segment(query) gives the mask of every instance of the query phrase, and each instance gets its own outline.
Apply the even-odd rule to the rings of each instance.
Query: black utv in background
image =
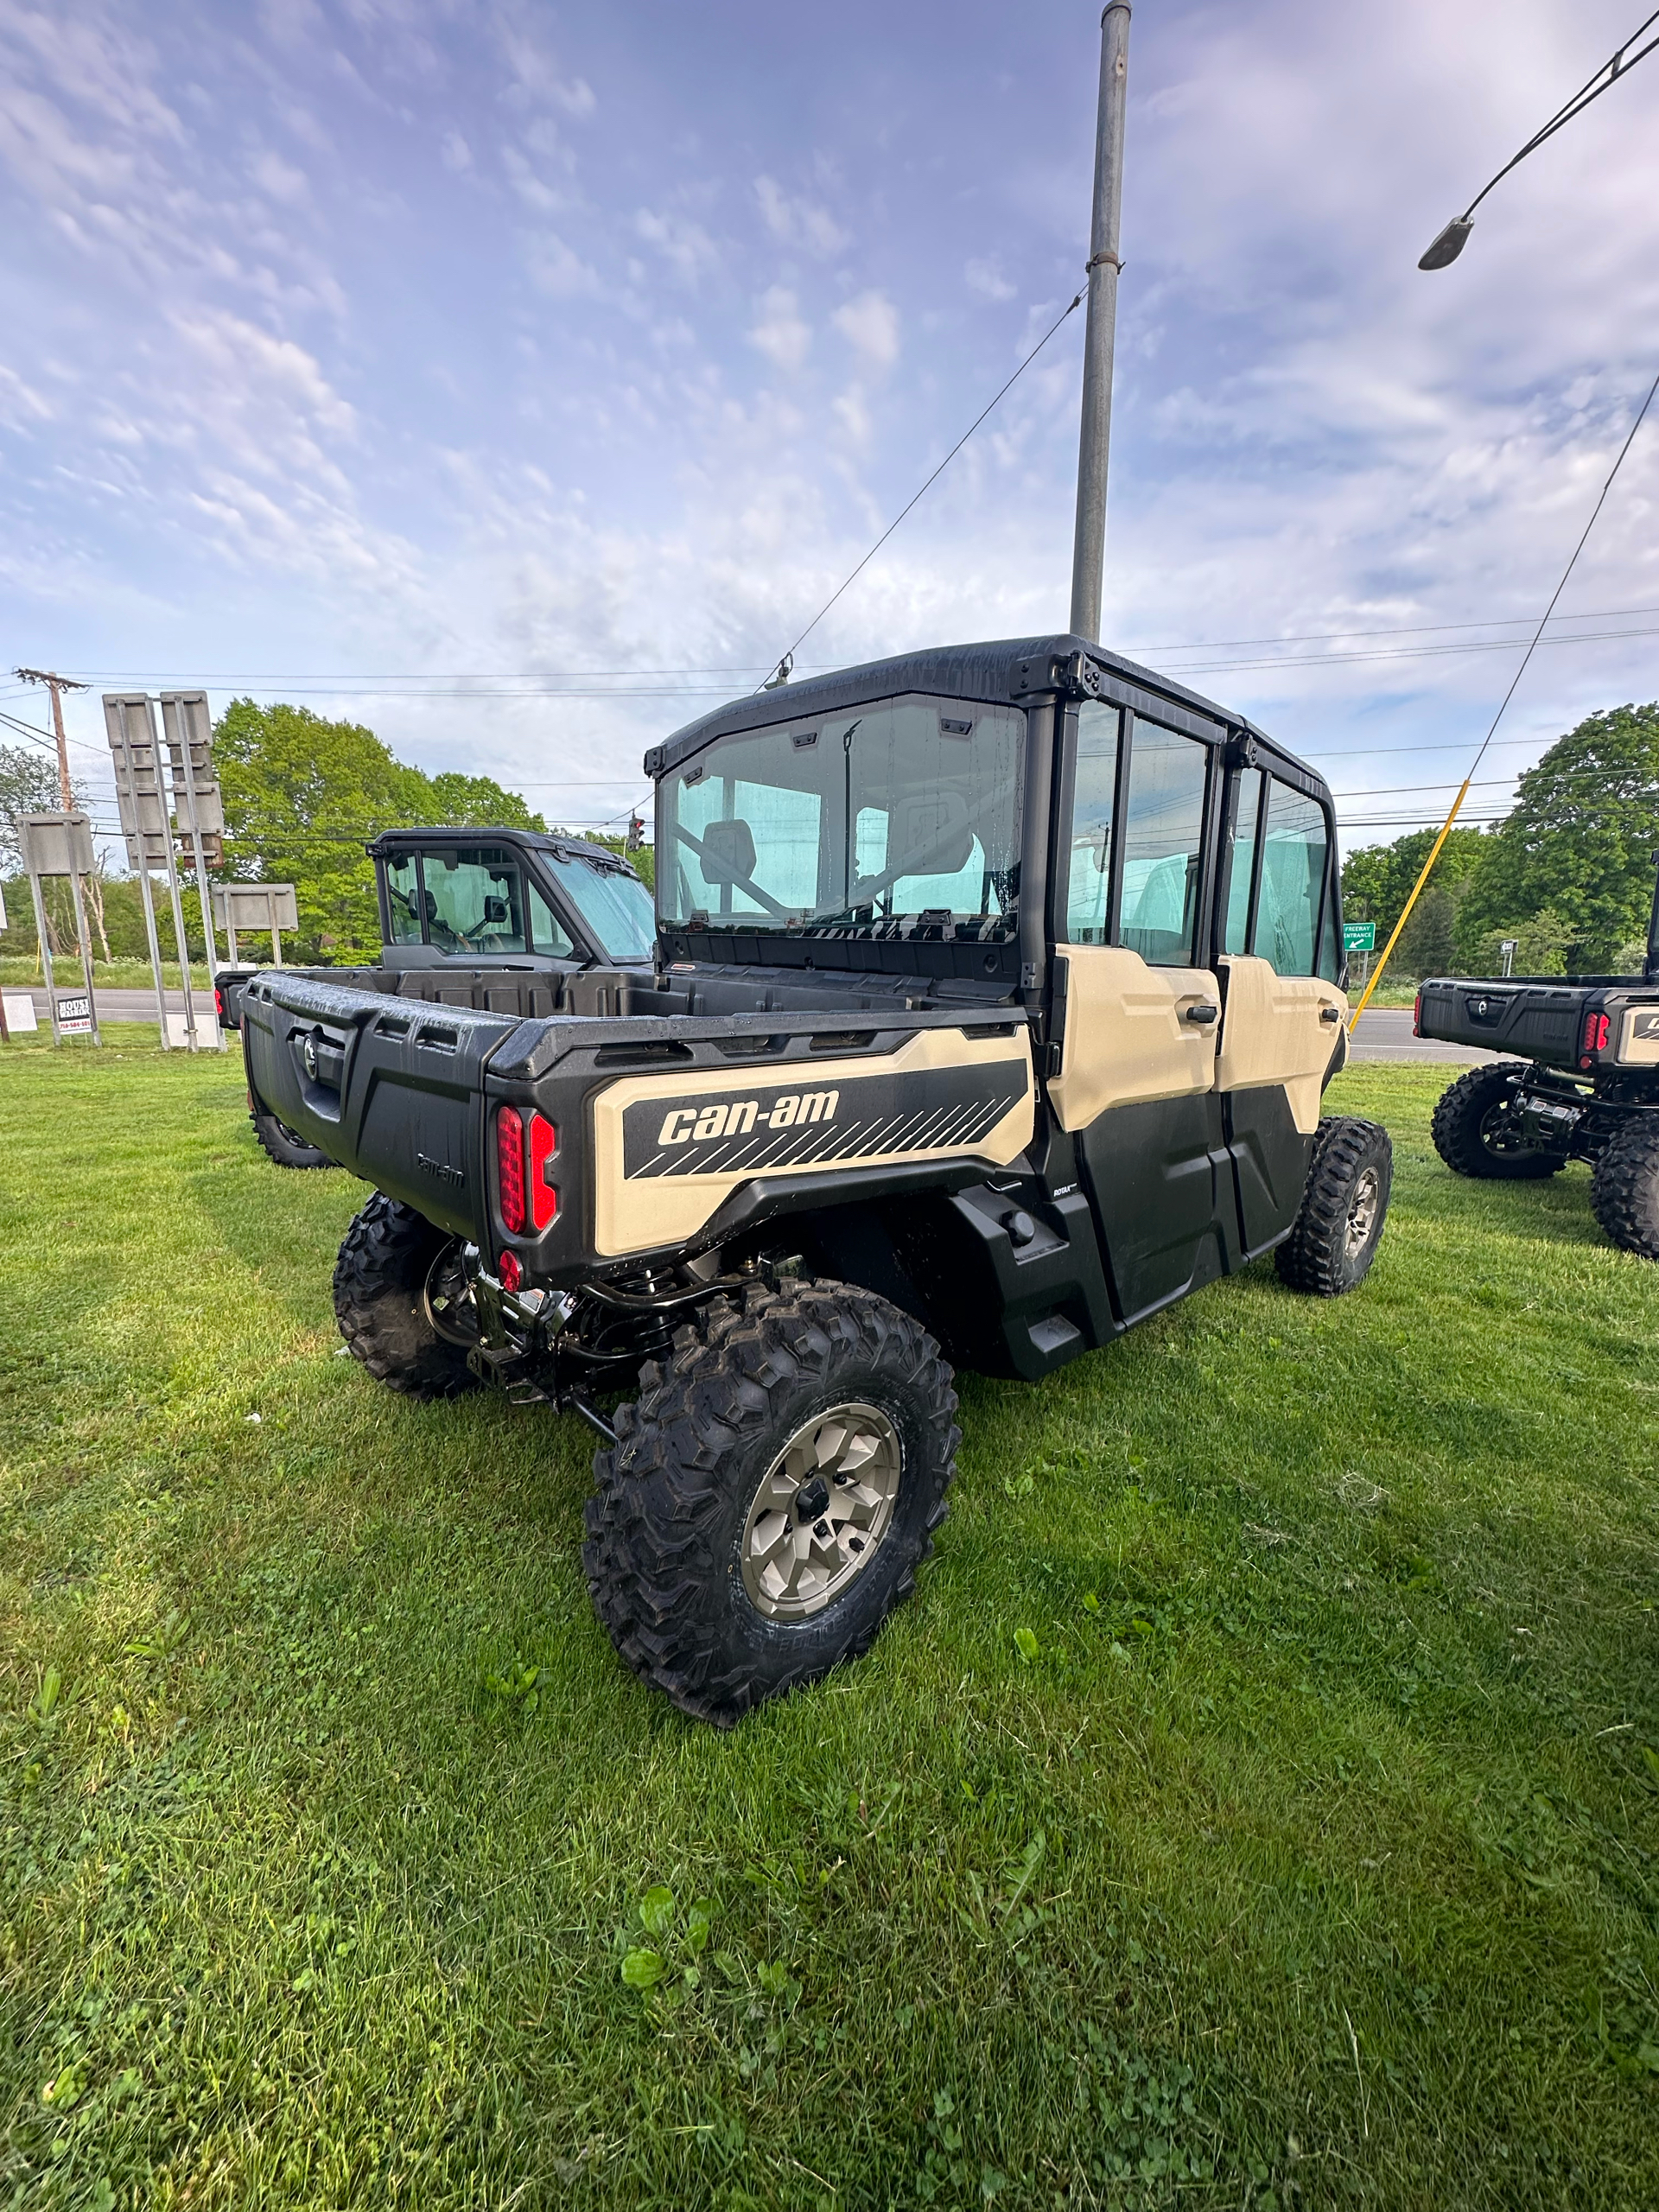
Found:
[[[951,1364],[1035,1381],[1216,1279],[1270,1253],[1287,1287],[1332,1297],[1364,1278],[1386,1217],[1392,1154],[1382,1128],[1320,1111],[1323,1087],[1345,1058],[1341,921],[1332,798],[1322,779],[1233,714],[1098,647],[1064,636],[923,652],[730,702],[655,748],[658,967],[616,986],[585,976],[567,987],[583,1014],[416,1003],[268,969],[242,991],[250,1079],[286,1125],[375,1186],[342,1244],[334,1281],[340,1329],[369,1373],[405,1395],[431,1398],[492,1382],[519,1402],[572,1408],[601,1434],[583,1561],[595,1608],[626,1663],[687,1712],[722,1725],[863,1650],[912,1583],[944,1517],[959,1436]]]
[[[1592,1205],[1600,1226],[1615,1246],[1646,1258],[1659,1259],[1659,885],[1656,880],[1646,960],[1640,977],[1427,979],[1417,995],[1414,1027],[1417,1035],[1517,1056],[1476,1066],[1453,1082],[1437,1105],[1432,1132],[1440,1155],[1456,1173],[1483,1179],[1534,1179],[1552,1176],[1573,1159],[1592,1164]]]
[[[283,973],[440,1004],[524,1015],[616,1012],[624,983],[650,977],[655,923],[650,894],[632,868],[607,848],[583,840],[507,828],[408,830],[385,834],[366,848],[375,864],[384,950],[376,966],[283,969]],[[258,1141],[276,1164],[292,1168],[330,1167],[333,1159],[291,1129],[258,1094],[250,1076],[250,1113]],[[242,1027],[241,990],[265,968],[226,968],[216,978],[218,1010],[226,1027]]]

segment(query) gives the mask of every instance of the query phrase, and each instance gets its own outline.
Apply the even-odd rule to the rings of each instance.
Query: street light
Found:
[[[1474,211],[1499,181],[1659,44],[1658,35],[1634,54],[1629,50],[1659,19],[1658,9],[1635,30],[1619,48],[1484,188],[1463,214],[1447,224],[1422,255],[1417,266],[1424,271],[1446,268],[1459,257],[1471,231]]]

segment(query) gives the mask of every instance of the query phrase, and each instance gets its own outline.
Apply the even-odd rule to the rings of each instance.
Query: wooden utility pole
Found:
[[[1116,298],[1120,269],[1119,245],[1126,104],[1127,48],[1131,10],[1128,0],[1109,0],[1102,16],[1102,53],[1088,293],[1087,321],[1070,629],[1091,642],[1100,637]]]
[[[48,688],[51,695],[53,725],[58,754],[61,804],[66,814],[75,810],[61,706],[61,692],[84,690],[91,688],[86,683],[53,672],[19,667],[13,672],[22,681]],[[106,963],[111,958],[100,880],[95,871],[87,879],[89,902]]]

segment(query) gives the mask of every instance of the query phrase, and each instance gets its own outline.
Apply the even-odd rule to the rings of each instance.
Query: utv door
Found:
[[[400,995],[528,1019],[558,1012],[567,981],[584,966],[569,929],[532,874],[526,881],[519,853],[513,848],[436,841],[387,855],[383,864],[385,943],[403,970]]]
[[[1058,994],[1063,988],[1061,1068],[1049,1086],[1058,1118],[1077,1140],[1080,1168],[1097,1217],[1120,1318],[1128,1325],[1223,1270],[1228,1248],[1223,1230],[1234,1202],[1214,1078],[1220,998],[1216,973],[1197,963],[1207,944],[1211,809],[1219,805],[1217,747],[1093,701],[1081,707],[1062,785],[1064,908],[1055,913]]]
[[[1216,1081],[1236,1183],[1242,1243],[1247,1257],[1268,1247],[1288,1230],[1300,1206],[1327,1071],[1345,1048],[1345,999],[1338,987],[1332,837],[1321,803],[1261,768],[1235,771],[1227,797],[1219,961],[1224,1000]]]

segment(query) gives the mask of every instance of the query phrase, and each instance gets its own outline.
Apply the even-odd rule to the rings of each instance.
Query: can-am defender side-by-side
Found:
[[[646,757],[657,788],[658,971],[621,988],[615,1014],[527,1017],[415,1004],[269,971],[243,990],[251,1078],[287,1124],[378,1187],[344,1240],[334,1279],[340,1326],[361,1362],[395,1389],[431,1397],[493,1380],[517,1398],[575,1408],[602,1434],[583,1560],[594,1605],[626,1663],[688,1712],[723,1725],[864,1649],[911,1583],[944,1516],[958,1440],[951,1363],[1033,1380],[1269,1250],[1291,1288],[1330,1296],[1353,1287],[1371,1264],[1388,1205],[1392,1154],[1382,1128],[1319,1113],[1322,1088],[1346,1056],[1332,798],[1323,780],[1236,716],[1130,663],[1066,636],[921,652],[739,701],[688,727]]]
[[[1479,1179],[1535,1179],[1552,1176],[1573,1159],[1592,1164],[1591,1205],[1610,1242],[1639,1256],[1659,1260],[1659,881],[1657,878],[1642,976],[1425,980],[1417,995],[1414,1029],[1421,1036],[1518,1056],[1478,1065],[1453,1081],[1435,1109],[1432,1136],[1441,1158],[1455,1173]]]
[[[385,833],[365,848],[374,864],[384,950],[376,966],[288,969],[316,980],[439,1003],[522,1015],[613,1009],[622,984],[651,977],[655,925],[650,895],[631,866],[608,848],[583,839],[508,828],[414,829]],[[257,1141],[275,1164],[292,1169],[334,1166],[329,1154],[286,1126],[250,1084],[249,1112]],[[264,969],[226,967],[216,976],[217,1009],[226,1027],[241,1027],[241,989]]]

